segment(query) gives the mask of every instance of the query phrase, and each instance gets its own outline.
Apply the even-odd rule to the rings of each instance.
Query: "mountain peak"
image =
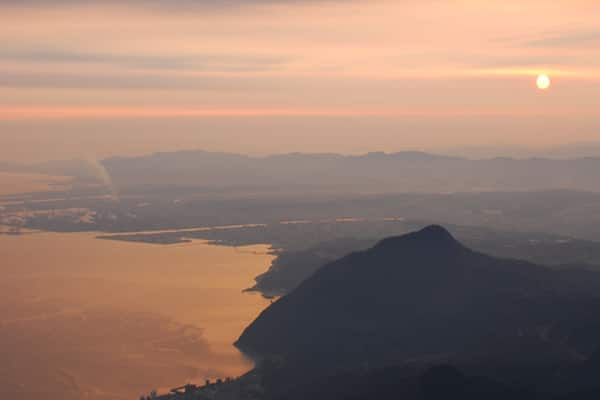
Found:
[[[382,248],[394,248],[398,246],[406,246],[422,248],[422,247],[431,249],[436,248],[453,248],[461,245],[444,227],[438,225],[430,225],[418,231],[395,237],[384,239],[375,247]]]
[[[419,231],[412,233],[416,236],[421,236],[427,238],[439,240],[447,240],[456,241],[449,231],[443,227],[439,225],[429,225]]]

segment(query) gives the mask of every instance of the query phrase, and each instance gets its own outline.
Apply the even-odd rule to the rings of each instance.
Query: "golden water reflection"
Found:
[[[95,234],[32,233],[18,236],[0,235],[0,354],[4,355],[0,368],[0,398],[29,399],[36,397],[53,400],[88,399],[134,399],[154,388],[177,386],[188,381],[201,381],[207,377],[238,376],[253,366],[232,345],[243,329],[268,303],[260,296],[240,292],[244,288],[252,285],[253,277],[265,271],[272,259],[267,246],[228,247],[211,245],[201,241],[167,246],[95,239]]]

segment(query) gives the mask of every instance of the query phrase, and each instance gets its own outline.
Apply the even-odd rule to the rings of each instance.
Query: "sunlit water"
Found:
[[[72,234],[36,233],[17,236],[0,235],[0,355],[0,398],[23,399],[42,398],[52,400],[89,399],[135,399],[154,388],[167,388],[206,378],[237,376],[251,368],[252,364],[231,345],[244,329],[268,303],[260,295],[242,293],[242,289],[252,285],[254,277],[266,270],[272,259],[267,246],[231,247],[216,246],[197,241],[190,243],[167,246],[95,239],[95,234],[82,233]]]

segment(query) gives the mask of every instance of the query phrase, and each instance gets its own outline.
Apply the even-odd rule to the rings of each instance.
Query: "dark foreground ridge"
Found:
[[[370,249],[352,254],[324,266],[292,292],[271,305],[244,331],[236,344],[244,352],[263,360],[280,360],[286,367],[277,381],[289,383],[299,376],[306,380],[350,370],[371,369],[399,363],[433,364],[448,363],[481,372],[489,368],[490,374],[497,374],[503,365],[502,379],[522,378],[522,370],[539,372],[538,367],[570,366],[588,359],[600,345],[600,318],[595,310],[600,309],[600,273],[581,270],[555,270],[522,261],[495,258],[470,250],[454,239],[450,233],[440,226],[429,226],[417,232],[382,240]]]
[[[431,250],[449,252],[466,250],[444,227],[437,225],[430,225],[416,232],[409,233],[401,236],[393,237],[382,240],[374,246],[373,250],[379,252],[396,252],[400,248],[410,249],[412,251],[421,251],[426,252]]]

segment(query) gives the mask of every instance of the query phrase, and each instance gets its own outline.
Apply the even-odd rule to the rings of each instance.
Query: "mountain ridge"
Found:
[[[97,162],[78,161],[42,163],[30,166],[13,164],[0,165],[0,169],[31,171],[50,174],[65,173],[85,179],[95,176],[99,167],[110,179],[112,183],[120,187],[152,185],[211,187],[252,187],[256,189],[275,187],[290,190],[294,188],[316,188],[321,191],[371,193],[428,193],[570,189],[568,190],[600,191],[600,184],[596,178],[596,172],[600,167],[600,157],[580,157],[569,159],[560,159],[533,157],[527,158],[498,157],[494,158],[470,158],[415,151],[405,151],[393,153],[375,152],[356,155],[347,155],[331,153],[288,153],[263,156],[193,150],[175,152],[164,152],[141,156],[123,157],[110,157]]]
[[[546,358],[567,358],[574,353],[586,358],[600,343],[588,337],[575,340],[569,332],[588,329],[595,333],[596,317],[584,311],[586,305],[599,303],[596,292],[600,287],[600,274],[588,271],[555,271],[529,262],[496,258],[470,250],[458,242],[441,226],[431,226],[417,232],[382,240],[370,249],[349,255],[322,267],[293,291],[275,302],[244,330],[236,344],[243,352],[260,357],[282,357],[300,363],[308,360],[326,368],[337,368],[368,363],[372,365],[444,355],[465,357],[488,352],[500,343],[509,347],[531,342],[531,352],[547,352]],[[530,355],[514,353],[523,360],[538,357],[538,353]],[[544,335],[539,334],[542,328],[546,330]]]

